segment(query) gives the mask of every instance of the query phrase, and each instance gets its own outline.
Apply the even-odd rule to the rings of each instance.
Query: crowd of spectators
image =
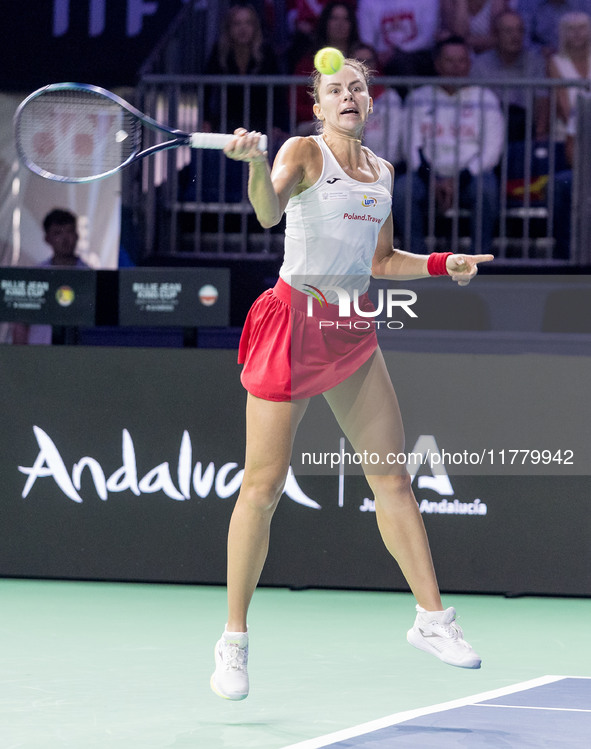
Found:
[[[423,248],[421,223],[431,190],[435,189],[435,207],[444,214],[453,197],[454,205],[471,211],[473,246],[488,252],[499,210],[499,166],[504,149],[523,157],[525,140],[557,150],[555,162],[562,183],[555,188],[562,195],[571,165],[577,90],[565,87],[552,96],[549,79],[591,80],[591,0],[287,0],[287,15],[282,18],[271,10],[272,3],[233,2],[224,12],[220,36],[213,47],[204,73],[215,74],[264,74],[311,75],[315,51],[325,46],[337,47],[346,56],[363,60],[376,75],[406,79],[395,86],[373,86],[374,110],[366,128],[365,141],[372,150],[396,165],[400,176],[393,209],[402,227],[409,207],[414,249]],[[295,99],[274,100],[274,142],[279,145],[289,134],[309,135],[317,130],[306,86],[297,86]],[[226,129],[241,125],[268,132],[269,125],[265,87],[251,86],[249,120],[245,121],[242,94],[229,90],[224,108]],[[219,129],[221,102],[213,87],[205,101],[205,128]],[[421,86],[420,78],[426,76],[473,78],[473,86]],[[539,80],[539,85],[509,85],[513,79]],[[465,120],[459,128],[454,120],[459,110]],[[404,189],[413,196],[403,200]]]
[[[320,32],[319,23],[322,16],[326,24],[326,6],[345,6],[355,18],[359,40],[376,48],[382,72],[391,75],[426,75],[434,72],[432,53],[437,42],[449,35],[463,36],[474,57],[493,48],[497,45],[496,20],[501,11],[512,10],[518,13],[523,21],[525,48],[534,50],[547,59],[559,51],[560,20],[566,13],[579,12],[591,14],[591,0],[342,0],[338,3],[321,0],[288,0],[288,12],[286,20],[286,35],[290,39],[288,55],[285,59],[284,72],[292,73],[303,54],[313,48],[318,40],[326,40],[326,30]],[[355,41],[348,38],[342,42],[349,45]],[[273,23],[280,22],[276,15]],[[341,51],[348,51],[345,45]]]

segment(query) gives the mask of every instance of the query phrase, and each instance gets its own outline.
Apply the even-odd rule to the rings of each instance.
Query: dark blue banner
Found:
[[[0,576],[209,583],[224,583],[228,521],[243,477],[246,393],[240,385],[236,351],[126,349],[4,346],[0,351],[0,406],[4,423],[0,435]],[[522,594],[591,595],[589,475],[569,475],[562,464],[553,463],[551,475],[536,475],[517,450],[520,473],[509,475],[510,466],[482,469],[478,475],[464,475],[455,459],[457,443],[476,455],[478,436],[448,410],[446,392],[461,392],[463,408],[469,407],[491,445],[496,433],[506,435],[505,461],[513,460],[513,448],[543,446],[548,432],[535,433],[527,443],[519,425],[533,417],[524,393],[533,383],[517,378],[512,384],[524,404],[509,418],[502,418],[500,398],[508,389],[490,366],[488,375],[471,355],[457,355],[454,376],[440,356],[386,352],[387,363],[398,388],[406,422],[407,450],[431,452],[431,458],[449,453],[449,461],[426,461],[413,479],[415,495],[428,531],[441,586],[444,591]],[[261,582],[268,585],[406,590],[406,583],[379,538],[373,497],[364,478],[329,466],[330,451],[323,472],[312,476],[294,462],[273,524],[271,549]],[[312,402],[297,436],[294,454],[321,448],[338,453],[341,433],[322,397]],[[566,447],[582,458],[588,473],[589,438],[577,432],[573,408],[555,420]],[[572,376],[568,384],[573,404],[582,410],[589,382],[587,357],[562,357]],[[437,388],[426,389],[419,373],[440,378]],[[540,370],[554,379],[551,356],[540,360]],[[559,415],[560,405],[543,398],[539,408]],[[497,357],[514,369],[522,356]],[[325,433],[324,446],[317,443],[318,432]]]
[[[0,271],[0,321],[29,323],[73,326],[80,325],[95,325],[96,284],[96,272],[88,269],[2,267]]]

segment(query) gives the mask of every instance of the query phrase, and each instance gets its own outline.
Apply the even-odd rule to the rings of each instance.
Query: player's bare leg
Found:
[[[231,519],[228,540],[228,628],[232,631],[245,631],[247,610],[264,565],[268,550],[271,519],[281,496],[290,462],[295,433],[308,405],[308,400],[289,402],[273,402],[260,399],[249,394],[246,413],[247,429],[245,468],[241,489]]]
[[[371,473],[372,466],[366,467],[366,476],[375,497],[376,516],[381,535],[387,548],[399,565],[418,603],[425,609],[441,610],[442,605],[426,533],[405,465],[388,466],[384,456],[384,465],[378,466],[379,473]],[[379,348],[368,362],[346,381],[325,394],[326,399],[354,449],[359,453],[400,454],[404,452],[404,432],[398,401]]]
[[[266,559],[268,550],[271,520],[282,493],[290,461],[295,433],[308,404],[308,400],[289,402],[274,402],[263,400],[249,394],[246,413],[247,429],[245,468],[241,489],[232,515],[228,537],[228,619],[225,631],[215,648],[216,668],[211,680],[212,689],[220,696],[233,700],[243,699],[248,695],[249,687],[247,668],[248,656],[247,612]]]
[[[464,639],[462,631],[455,622],[455,610],[451,607],[443,611],[442,604],[425,529],[405,465],[388,465],[387,454],[401,455],[404,450],[404,433],[397,399],[380,350],[348,380],[324,395],[357,453],[377,453],[381,458],[378,471],[369,464],[366,469],[366,477],[374,494],[378,527],[387,548],[398,563],[418,603],[414,626],[408,631],[407,638],[412,645],[433,655],[448,664],[465,668],[480,668],[481,659]]]

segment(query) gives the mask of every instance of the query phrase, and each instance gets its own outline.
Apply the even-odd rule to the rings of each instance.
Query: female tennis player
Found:
[[[228,617],[225,631],[215,647],[216,668],[210,683],[216,694],[232,701],[246,698],[249,690],[247,612],[267,555],[271,519],[282,493],[290,461],[295,433],[311,397],[322,392],[356,453],[403,453],[404,433],[397,399],[373,329],[354,324],[360,317],[354,312],[351,326],[329,324],[338,318],[338,304],[324,304],[315,317],[307,317],[309,295],[295,281],[338,278],[341,286],[354,276],[359,292],[359,310],[367,312],[369,277],[407,279],[446,274],[463,286],[475,276],[478,263],[492,260],[494,256],[436,253],[426,256],[394,250],[391,196],[394,174],[392,166],[361,145],[363,129],[372,108],[366,67],[350,58],[337,74],[315,76],[313,111],[321,126],[321,135],[291,138],[280,148],[272,168],[257,147],[260,135],[240,128],[224,150],[228,158],[249,162],[249,197],[262,227],[274,227],[286,212],[285,255],[276,286],[256,299],[246,321],[239,348],[239,362],[244,364],[241,379],[247,391],[247,440],[243,482],[230,522],[228,541]],[[384,543],[400,567],[417,601],[415,622],[407,637],[410,643],[449,664],[466,668],[479,668],[481,659],[464,639],[453,608],[443,609],[427,537],[406,467],[392,466],[379,474],[369,465],[364,472],[374,495],[377,520]]]

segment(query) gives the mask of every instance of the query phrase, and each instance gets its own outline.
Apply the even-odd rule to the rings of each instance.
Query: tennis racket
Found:
[[[70,183],[84,183],[104,178],[116,173],[130,164],[156,152],[179,147],[222,149],[234,136],[229,134],[185,132],[163,125],[140,111],[114,93],[93,85],[66,82],[47,85],[30,94],[18,107],[14,120],[16,147],[20,159],[32,172],[51,180]],[[142,150],[145,128],[164,134],[170,138]],[[262,135],[259,142],[260,151],[267,149],[267,137]]]

